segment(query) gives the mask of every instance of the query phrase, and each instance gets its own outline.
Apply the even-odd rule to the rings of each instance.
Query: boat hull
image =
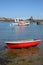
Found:
[[[18,26],[27,26],[29,24],[18,24]]]
[[[7,47],[10,48],[23,48],[35,46],[39,44],[40,44],[41,41],[39,40],[35,40],[37,41],[32,41],[28,42],[30,41],[22,42],[15,42],[17,43],[13,42],[6,42]]]

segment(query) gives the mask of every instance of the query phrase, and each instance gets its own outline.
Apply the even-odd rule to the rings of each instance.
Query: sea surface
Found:
[[[11,26],[9,25],[13,22],[2,22],[4,21],[0,22],[0,65],[43,65],[43,25],[38,25],[35,23],[30,23],[30,25],[26,26]],[[17,41],[22,40],[30,40],[31,39],[40,39],[41,41],[41,42],[38,46],[34,47],[27,48],[15,49],[8,49],[6,46],[5,41],[15,41],[19,40]]]

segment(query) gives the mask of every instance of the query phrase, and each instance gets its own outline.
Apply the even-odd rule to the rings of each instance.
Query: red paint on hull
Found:
[[[16,43],[14,42],[15,43],[6,42],[7,47],[10,48],[22,48],[35,46],[39,44],[40,44],[41,41],[39,40],[35,40],[37,41],[32,41],[28,42],[30,41],[24,42],[19,43],[21,42],[17,43]]]

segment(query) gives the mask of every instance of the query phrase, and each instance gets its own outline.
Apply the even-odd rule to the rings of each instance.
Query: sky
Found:
[[[15,18],[25,18],[23,19],[27,18],[31,18],[29,17],[33,16],[33,18],[39,19],[43,19],[43,0],[0,0],[0,17],[4,17]]]

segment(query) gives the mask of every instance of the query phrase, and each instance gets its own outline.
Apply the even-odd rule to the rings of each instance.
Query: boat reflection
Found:
[[[38,47],[30,47],[32,48],[28,48],[16,49],[8,49],[7,52],[8,57],[9,56],[18,57],[27,56],[31,56],[33,54],[39,54],[40,52],[40,48]]]

